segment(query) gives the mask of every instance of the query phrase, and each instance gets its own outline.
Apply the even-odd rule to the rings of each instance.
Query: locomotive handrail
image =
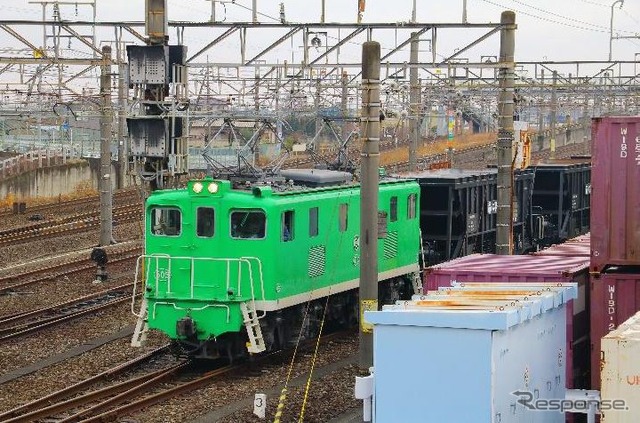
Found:
[[[137,258],[136,262],[135,275],[134,280],[132,297],[131,310],[133,315],[139,318],[142,316],[143,310],[139,313],[135,313],[135,305],[136,291],[138,279],[138,275],[140,274],[140,264],[143,260],[148,258],[150,259],[155,258],[157,263],[159,258],[169,259],[170,263],[170,257],[168,254],[153,254],[149,255],[143,254]],[[148,281],[149,274],[147,271],[144,276],[144,286],[146,286]],[[155,272],[157,281],[158,277],[158,267],[156,262],[156,268]],[[157,293],[157,283],[156,284],[156,295]],[[169,265],[169,273],[170,271],[170,264]],[[170,280],[170,273],[168,279]],[[170,288],[170,282],[169,283],[169,290]]]
[[[264,284],[262,268],[262,264],[260,259],[256,257],[249,257],[243,256],[242,259],[250,260],[254,260],[258,263],[260,281],[260,285],[262,293],[262,300],[265,301],[266,299]],[[256,310],[255,295],[253,283],[251,283],[251,294],[253,309]],[[262,316],[257,316],[258,319],[262,318],[266,315],[266,311],[263,310]],[[249,267],[250,273],[252,273],[252,269],[250,265]],[[251,281],[253,277],[251,274]]]
[[[256,294],[253,264],[257,264],[260,287],[261,299],[266,301],[266,294],[264,284],[262,264],[260,259],[256,257],[224,258],[171,256],[167,254],[143,254],[137,258],[136,265],[133,292],[135,296],[137,289],[138,278],[140,274],[140,267],[143,260],[147,262],[147,269],[150,267],[151,260],[155,260],[155,268],[153,274],[155,281],[155,292],[156,298],[159,294],[160,271],[159,266],[160,260],[167,260],[166,274],[167,288],[167,293],[171,293],[172,277],[172,261],[183,260],[190,264],[189,287],[189,295],[190,299],[194,299],[195,281],[195,263],[204,261],[215,262],[226,262],[226,272],[225,279],[227,292],[230,289],[232,284],[230,279],[232,262],[237,262],[237,284],[236,289],[237,295],[241,296],[242,273],[243,263],[247,265],[248,269],[248,276],[251,292],[251,299],[255,309]],[[148,286],[151,274],[147,271],[144,276],[144,286]],[[131,311],[137,317],[142,316],[142,310],[139,314],[135,312],[135,301],[132,299]],[[262,318],[267,312],[263,312],[258,318]]]

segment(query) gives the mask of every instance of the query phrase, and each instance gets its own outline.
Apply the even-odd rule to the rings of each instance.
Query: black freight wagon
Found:
[[[478,170],[440,169],[401,175],[417,180],[421,187],[420,222],[426,264],[431,265],[473,253],[495,253],[497,213],[497,169]],[[533,171],[529,170],[518,171],[514,174],[514,205],[513,209],[514,225],[513,231],[514,245],[514,254],[519,254],[531,249],[534,244],[531,233],[531,198],[533,179]]]
[[[532,199],[535,231],[538,235],[540,248],[588,233],[590,226],[591,163],[589,159],[579,158],[581,159],[568,159],[552,160],[534,165],[535,179]]]

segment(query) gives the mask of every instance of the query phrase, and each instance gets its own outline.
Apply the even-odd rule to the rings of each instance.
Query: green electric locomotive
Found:
[[[147,328],[163,332],[188,355],[199,357],[235,356],[247,352],[256,353],[285,346],[301,333],[311,336],[318,334],[320,319],[336,324],[353,323],[358,319],[357,289],[359,281],[360,186],[354,183],[326,184],[333,180],[331,171],[309,170],[307,181],[315,181],[313,187],[290,184],[240,184],[208,178],[190,181],[185,189],[156,191],[147,199],[145,210],[145,254],[138,259],[135,289],[144,293],[133,343],[140,343]],[[381,301],[391,302],[411,295],[418,282],[420,240],[418,211],[419,187],[415,181],[391,179],[381,181],[379,192],[379,273]]]

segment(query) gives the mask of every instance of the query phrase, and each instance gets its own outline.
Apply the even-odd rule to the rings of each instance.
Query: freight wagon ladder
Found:
[[[249,341],[247,344],[248,353],[260,353],[266,350],[263,336],[257,314],[255,308],[255,303],[253,301],[249,302],[240,303],[244,323],[248,333]]]
[[[148,329],[147,308],[147,301],[144,297],[141,304],[141,310],[138,317],[132,338],[131,343],[131,347],[141,347],[144,343],[146,341]]]

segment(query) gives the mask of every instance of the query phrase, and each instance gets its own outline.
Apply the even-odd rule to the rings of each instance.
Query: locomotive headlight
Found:
[[[199,194],[203,189],[203,184],[199,182],[195,182],[193,186],[193,191],[197,194]]]
[[[208,189],[209,193],[214,194],[218,192],[219,187],[217,183],[213,182],[208,185]]]

